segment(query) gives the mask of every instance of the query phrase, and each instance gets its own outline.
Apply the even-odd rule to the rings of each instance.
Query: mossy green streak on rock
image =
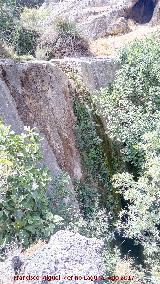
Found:
[[[94,119],[96,122],[96,127],[98,136],[102,139],[101,144],[102,149],[104,153],[105,159],[105,163],[109,172],[109,176],[111,177],[112,176],[114,171],[113,158],[113,146],[111,141],[105,132],[105,130],[101,119],[98,115],[94,114]]]
[[[100,194],[100,199],[101,203],[108,211],[112,211],[117,212],[120,208],[120,201],[119,194],[115,193],[114,189],[111,184],[110,179],[113,174],[114,169],[113,164],[113,154],[111,142],[105,133],[101,119],[93,111],[90,100],[90,95],[87,90],[83,90],[83,88],[80,88],[80,95],[77,88],[77,95],[74,99],[74,112],[77,119],[76,125],[77,145],[81,155],[81,160],[83,168],[83,181],[85,185],[87,184],[97,189]],[[84,93],[82,98],[82,89]]]
[[[77,118],[77,123],[76,127],[78,147],[80,151],[81,155],[82,163],[84,170],[84,176],[85,182],[88,182],[98,189],[101,195],[102,205],[106,207],[110,211],[111,207],[115,213],[119,208],[119,194],[115,193],[114,189],[111,184],[110,179],[113,173],[114,168],[113,165],[113,154],[111,142],[108,138],[104,131],[102,122],[101,122],[100,118],[94,115],[88,105],[78,101],[78,99],[75,99],[74,106],[75,114]]]

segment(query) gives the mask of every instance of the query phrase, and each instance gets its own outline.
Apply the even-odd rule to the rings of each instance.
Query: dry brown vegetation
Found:
[[[157,27],[152,27],[148,25],[140,25],[138,26],[133,23],[130,23],[131,26],[132,24],[132,31],[126,34],[115,36],[111,36],[104,38],[100,38],[96,40],[90,42],[90,47],[91,53],[95,55],[96,56],[107,55],[115,55],[121,48],[125,47],[136,39],[142,39],[150,35],[150,34],[160,30],[160,25],[156,26]]]

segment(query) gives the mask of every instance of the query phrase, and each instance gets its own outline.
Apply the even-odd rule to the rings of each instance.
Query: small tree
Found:
[[[22,243],[25,247],[37,239],[49,237],[54,230],[56,222],[60,219],[56,219],[50,211],[46,193],[49,182],[51,178],[46,169],[39,166],[39,162],[41,158],[40,150],[38,144],[40,139],[38,134],[33,130],[26,128],[25,133],[18,135],[11,131],[9,126],[5,126],[1,121],[0,126],[0,220],[1,218],[0,227],[0,244],[4,245],[13,241],[20,243]]]

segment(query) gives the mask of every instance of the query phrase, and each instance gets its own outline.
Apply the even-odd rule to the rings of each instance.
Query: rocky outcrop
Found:
[[[69,68],[69,70],[78,74],[81,79],[83,83],[91,92],[105,87],[114,80],[116,71],[118,70],[120,66],[116,58],[108,57],[104,57],[86,58],[80,57],[82,58],[74,58],[54,59],[50,61],[56,64],[61,68],[65,70]]]
[[[42,164],[49,168],[53,176],[60,174],[62,170],[66,171],[72,179],[80,179],[82,174],[79,153],[76,147],[74,128],[75,119],[72,108],[72,104],[70,94],[70,84],[66,75],[54,64],[45,62],[39,63],[25,62],[17,63],[12,60],[2,60],[0,63],[0,118],[17,133],[23,132],[24,126],[36,127],[37,130],[43,138],[41,145],[43,156]],[[70,208],[68,214],[74,215],[79,212],[77,201],[76,201],[72,183],[69,179],[66,185],[66,189],[64,195],[59,198],[60,193],[57,190],[56,185],[52,184],[49,189],[52,198],[56,204],[56,208],[53,203],[54,208],[59,213],[63,202],[67,208]]]
[[[67,0],[56,3],[51,1],[47,2],[43,5],[41,9],[47,8],[51,11],[49,17],[45,21],[44,25],[52,25],[59,18],[69,19],[71,21],[75,22],[78,31],[80,35],[88,39],[93,39],[106,36],[110,34],[123,33],[129,31],[129,27],[126,20],[124,19],[120,21],[117,19],[124,16],[124,11],[126,4],[121,7],[121,3],[116,4],[116,1],[87,1],[83,0],[81,1]],[[116,29],[114,28],[115,22],[118,22],[118,28]],[[122,0],[117,2],[123,2]]]
[[[146,23],[150,22],[153,14],[156,20],[158,13],[158,4],[159,0],[94,0],[68,0],[58,1],[46,0],[40,9],[44,9],[48,8],[50,12],[50,16],[45,20],[44,25],[49,26],[53,25],[57,20],[59,18],[68,19],[73,22],[74,22],[80,34],[81,35],[88,39],[95,39],[111,35],[123,34],[130,31],[130,27],[127,19],[132,19],[136,22],[140,24]]]
[[[36,276],[37,280],[32,280],[33,284],[49,283],[51,280],[57,284],[64,284],[68,283],[77,284],[87,284],[91,283],[91,279],[89,281],[89,276],[100,276],[105,275],[105,267],[102,256],[103,246],[104,246],[103,241],[99,240],[95,238],[89,238],[82,236],[78,233],[75,233],[67,230],[58,231],[54,236],[52,236],[48,244],[44,244],[29,257],[25,257],[25,255],[21,254],[16,258],[16,254],[11,256],[6,263],[0,265],[0,270],[1,274],[0,279],[4,280],[8,283],[13,283],[9,281],[9,277],[13,281],[15,273],[14,269],[15,265],[15,260],[21,264],[20,269],[19,279],[20,279],[20,276]],[[15,276],[16,282],[18,284],[22,283],[27,284],[28,282],[27,278],[25,281],[20,280],[18,282],[18,277]],[[56,279],[49,280],[49,276],[56,276]],[[101,281],[92,281],[94,283],[104,283]],[[79,280],[76,280],[75,276],[79,277]],[[47,279],[47,274],[48,276],[48,282]]]
[[[155,25],[160,24],[160,1],[158,0],[157,3],[157,4],[154,11],[151,23],[153,24],[151,25]]]
[[[16,130],[18,130],[18,126],[21,122],[25,125],[37,128],[44,138],[44,148],[43,146],[44,155],[47,160],[47,165],[50,165],[53,172],[57,172],[58,168],[67,172],[73,178],[81,178],[81,170],[79,154],[76,148],[75,143],[74,125],[75,119],[72,108],[70,93],[70,87],[68,77],[54,64],[45,62],[40,63],[36,62],[24,63],[17,63],[9,60],[0,62],[0,72],[1,86],[2,90],[0,95],[6,106],[1,105],[1,112],[0,114],[5,121],[14,125]],[[8,104],[6,101],[6,96],[8,99]]]
[[[80,155],[76,147],[75,126],[76,119],[73,112],[72,103],[72,95],[75,96],[75,89],[73,84],[62,70],[68,68],[72,71],[76,72],[83,83],[91,92],[106,86],[114,80],[115,73],[119,66],[115,58],[88,58],[53,60],[50,62],[41,61],[27,62],[16,62],[12,60],[0,60],[0,116],[7,125],[11,125],[12,129],[17,133],[21,133],[26,125],[31,127],[35,127],[43,138],[41,145],[43,156],[42,164],[47,166],[51,171],[54,176],[59,174],[63,171],[67,172],[73,181],[76,179],[80,180],[83,176],[83,172],[81,168]],[[48,189],[52,196],[53,206],[57,212],[61,211],[62,202],[66,208],[72,208],[66,212],[73,214],[79,212],[71,180],[66,186],[64,196],[62,196],[54,184]]]

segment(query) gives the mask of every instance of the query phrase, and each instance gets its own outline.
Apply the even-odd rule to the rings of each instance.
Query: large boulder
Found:
[[[104,0],[98,1],[88,1],[84,0],[80,1],[76,0],[66,0],[56,3],[53,1],[47,1],[42,5],[41,9],[45,9],[48,8],[50,12],[50,16],[46,19],[43,25],[49,26],[54,24],[58,18],[68,19],[76,24],[79,34],[84,37],[88,39],[93,39],[106,36],[106,35],[111,34],[125,33],[129,31],[129,27],[127,21],[125,21],[126,12],[135,4],[136,0],[128,1],[119,0],[119,1]],[[115,29],[115,23],[118,24],[118,28]],[[120,21],[118,19],[124,17]]]
[[[32,252],[29,257],[24,254],[17,255],[15,254],[10,257],[6,262],[0,265],[0,270],[1,274],[0,278],[3,282],[4,279],[8,284],[10,279],[14,280],[14,275],[17,284],[21,284],[22,280],[20,277],[34,276],[38,279],[32,280],[32,284],[37,284],[48,283],[53,281],[57,284],[67,284],[65,283],[77,284],[103,283],[103,281],[96,281],[96,277],[100,276],[105,275],[105,266],[103,260],[102,254],[104,245],[102,241],[95,238],[88,238],[77,233],[72,232],[67,230],[61,230],[52,236],[48,244],[42,244],[39,249]],[[95,276],[95,281],[89,280],[89,277],[92,277]],[[28,284],[28,280],[25,278],[23,281],[24,284]],[[17,268],[19,271],[19,277],[16,276]],[[56,277],[55,279],[50,279],[51,276]],[[48,276],[48,282],[47,279],[47,274]]]

